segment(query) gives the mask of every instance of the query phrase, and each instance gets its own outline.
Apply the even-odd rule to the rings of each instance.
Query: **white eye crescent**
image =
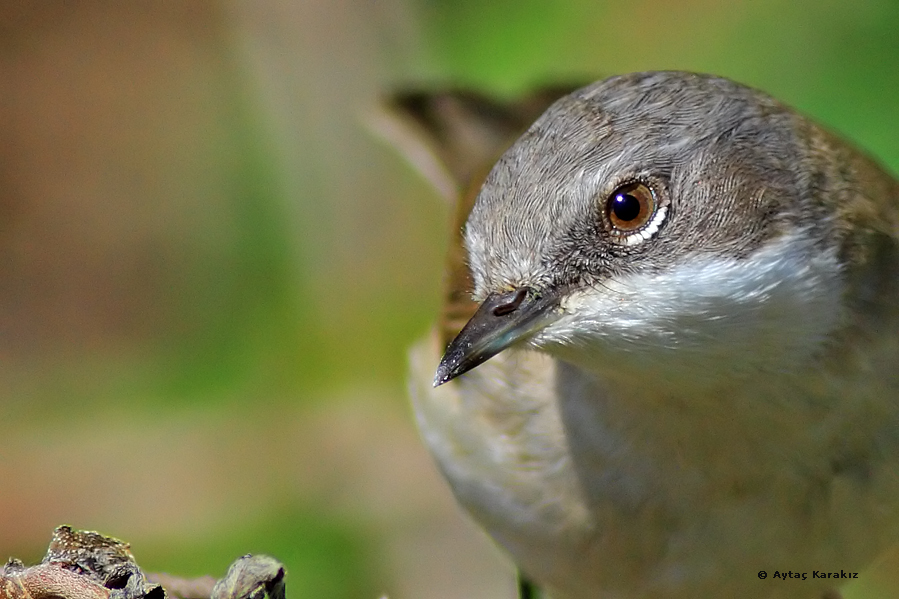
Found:
[[[618,187],[607,198],[604,209],[605,222],[613,240],[624,245],[634,245],[650,238],[657,232],[667,213],[667,205],[661,205],[652,189],[647,185],[641,182],[633,182]]]

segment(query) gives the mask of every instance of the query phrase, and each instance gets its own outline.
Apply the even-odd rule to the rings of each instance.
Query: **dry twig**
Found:
[[[231,565],[226,576],[217,582],[210,577],[185,579],[163,574],[146,574],[138,567],[127,543],[93,532],[75,530],[68,526],[60,526],[55,531],[46,555],[40,564],[27,567],[19,560],[11,558],[0,571],[0,599],[265,599],[285,599],[284,567],[278,561],[266,556],[244,555]]]

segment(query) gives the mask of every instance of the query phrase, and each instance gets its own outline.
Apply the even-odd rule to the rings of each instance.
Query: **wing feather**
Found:
[[[516,100],[505,101],[467,90],[409,91],[396,93],[382,100],[381,109],[371,123],[376,132],[399,150],[452,205],[451,234],[447,255],[443,307],[439,323],[440,336],[445,346],[455,337],[477,308],[471,298],[472,282],[463,241],[464,226],[482,184],[496,160],[555,100],[577,89],[577,85],[543,87]]]

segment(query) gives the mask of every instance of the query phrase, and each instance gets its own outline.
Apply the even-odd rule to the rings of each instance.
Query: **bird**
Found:
[[[406,94],[393,102],[420,131],[430,129],[430,148],[456,182],[443,188],[456,198],[442,315],[432,334],[411,351],[409,387],[419,432],[460,505],[510,555],[525,577],[555,599],[838,598],[839,588],[899,540],[899,183],[883,166],[847,141],[761,91],[718,76],[661,70],[614,76],[585,86],[535,94],[519,104],[488,103],[469,96]],[[454,136],[446,122],[467,113],[468,134]],[[462,161],[447,159],[461,149]]]

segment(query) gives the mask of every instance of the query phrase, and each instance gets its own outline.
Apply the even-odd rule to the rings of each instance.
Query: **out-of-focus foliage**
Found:
[[[129,541],[144,567],[217,575],[241,552],[267,552],[286,562],[291,597],[494,597],[510,591],[509,568],[457,513],[416,438],[404,406],[405,351],[436,313],[446,212],[438,196],[400,159],[366,132],[364,122],[379,93],[401,84],[468,85],[510,96],[533,85],[646,69],[683,69],[718,73],[764,89],[836,129],[899,171],[899,4],[891,0],[586,1],[300,0],[204,0],[183,4],[108,1],[95,3],[9,3],[0,9],[0,427],[0,552],[35,560],[58,523],[98,529]],[[884,579],[871,577],[857,584],[855,597],[874,597]]]

